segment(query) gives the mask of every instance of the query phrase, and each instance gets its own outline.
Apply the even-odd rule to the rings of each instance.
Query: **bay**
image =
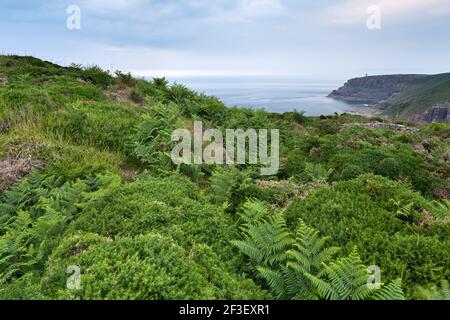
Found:
[[[262,108],[269,112],[280,113],[294,111],[304,111],[305,115],[309,116],[330,115],[337,113],[341,114],[345,112],[356,113],[359,107],[366,107],[361,104],[350,104],[345,102],[332,99],[326,97],[329,93],[343,85],[345,80],[315,80],[288,78],[240,77],[199,77],[197,78],[168,78],[172,83],[176,82],[196,91],[217,97],[228,106],[248,107],[253,108]]]

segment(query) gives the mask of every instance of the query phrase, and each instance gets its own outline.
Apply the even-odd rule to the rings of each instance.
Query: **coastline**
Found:
[[[368,117],[381,117],[383,112],[375,107],[368,106],[366,107],[351,107],[345,110],[345,112],[346,112],[363,116]]]

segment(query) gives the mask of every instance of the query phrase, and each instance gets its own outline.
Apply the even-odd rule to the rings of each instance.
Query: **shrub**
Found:
[[[134,236],[151,232],[162,232],[174,238],[181,246],[188,248],[195,243],[205,243],[227,256],[231,255],[227,242],[233,232],[230,222],[230,218],[224,214],[222,209],[206,203],[206,199],[196,194],[198,190],[192,183],[183,177],[172,176],[172,177],[156,179],[157,178],[142,177],[132,183],[123,186],[106,194],[102,199],[85,204],[78,217],[69,228],[70,232],[74,233],[78,231],[89,232],[94,232],[104,236]]]
[[[307,226],[303,221],[299,219],[295,238],[286,225],[284,216],[279,213],[271,213],[269,209],[259,202],[250,202],[245,205],[241,218],[244,223],[242,227],[243,240],[232,242],[242,253],[249,257],[250,263],[257,271],[259,277],[265,280],[277,299],[318,299],[345,300],[380,299],[384,300],[405,299],[401,287],[401,278],[382,288],[377,290],[368,286],[369,275],[359,256],[354,249],[348,257],[335,260],[335,256],[340,248],[325,246],[328,239],[320,237],[318,231]]]
[[[114,73],[116,77],[116,81],[121,85],[126,85],[124,86],[132,87],[136,85],[137,81],[131,74],[132,73],[125,73],[119,70],[118,70],[114,72]]]
[[[361,256],[364,263],[378,265],[382,268],[384,277],[388,280],[393,280],[403,275],[403,279],[409,294],[413,293],[415,285],[432,282],[436,283],[449,276],[449,263],[445,247],[449,245],[448,240],[443,244],[439,237],[428,233],[421,227],[422,211],[431,209],[429,202],[403,185],[390,181],[385,178],[369,176],[362,176],[355,180],[338,183],[329,189],[319,189],[303,201],[295,201],[287,210],[285,214],[290,227],[295,229],[298,218],[302,219],[325,234],[333,235],[333,244],[348,248],[356,245],[360,250]],[[405,205],[412,204],[409,210],[414,214],[404,221],[402,215],[398,215],[398,203]]]
[[[401,166],[398,162],[398,161],[392,158],[386,158],[380,162],[378,167],[375,170],[375,174],[381,175],[392,179],[395,179],[399,177],[401,170]]]
[[[101,68],[97,66],[93,66],[84,69],[82,74],[82,78],[83,80],[91,82],[92,84],[97,85],[103,88],[107,88],[108,86],[112,84],[113,80],[112,76],[108,72],[101,69]]]
[[[85,241],[82,236],[76,236],[65,240],[60,246],[67,249],[59,248],[50,260],[50,268],[52,272],[47,274],[44,282],[48,292],[52,296],[60,298],[67,298],[71,296],[80,299],[115,299],[160,300],[183,299],[235,299],[253,297],[257,298],[261,296],[251,281],[241,281],[227,274],[225,270],[220,268],[221,264],[205,247],[194,247],[191,251],[187,251],[179,246],[171,238],[155,233],[150,233],[145,235],[134,237],[117,238],[113,241],[103,238],[95,239],[93,235],[88,236],[91,240]],[[73,291],[65,290],[65,273],[68,265],[78,265],[81,271],[81,289]],[[215,259],[213,264],[218,272],[214,274],[206,268],[212,265],[210,259]]]

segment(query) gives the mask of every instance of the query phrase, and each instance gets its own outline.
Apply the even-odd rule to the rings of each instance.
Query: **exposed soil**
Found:
[[[130,101],[130,89],[127,87],[119,89],[118,89],[115,94],[115,97],[117,101],[121,102]]]
[[[0,86],[3,86],[7,84],[7,77],[5,75],[1,74],[0,75]]]
[[[33,168],[43,169],[43,163],[39,161],[30,159],[25,159],[21,158],[15,159],[9,157],[0,161],[0,190],[5,190],[12,186],[16,182],[24,177],[29,174]]]

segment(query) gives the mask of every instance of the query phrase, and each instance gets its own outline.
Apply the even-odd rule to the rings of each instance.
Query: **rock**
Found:
[[[352,103],[366,103],[372,105],[379,105],[381,109],[389,106],[389,100],[394,98],[399,95],[401,91],[405,88],[407,82],[427,76],[425,75],[417,75],[412,74],[408,75],[392,75],[370,76],[359,78],[355,78],[348,81],[344,86],[337,90],[334,90],[328,97]]]
[[[416,114],[410,117],[409,121],[420,123],[432,123],[436,122],[449,123],[450,125],[450,103],[444,103],[446,104],[442,104],[434,106],[430,109],[425,112],[420,114]]]

